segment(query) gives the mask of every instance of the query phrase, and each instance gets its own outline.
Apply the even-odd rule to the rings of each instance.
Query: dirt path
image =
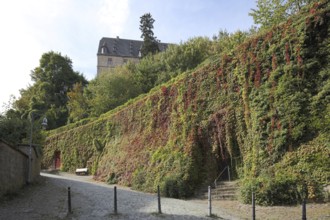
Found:
[[[137,192],[124,187],[118,187],[117,191],[118,203],[118,215],[114,215],[113,210],[113,186],[93,181],[90,176],[76,176],[71,174],[61,173],[58,175],[44,174],[43,172],[40,183],[26,187],[11,199],[0,202],[0,220],[4,219],[9,220],[27,220],[80,219],[85,220],[94,219],[191,219],[213,219],[206,216],[208,213],[208,203],[204,200],[187,200],[189,201],[165,198],[161,198],[162,210],[164,214],[158,215],[157,195]],[[212,201],[212,211],[216,219],[251,219],[251,205],[243,205],[236,201]],[[257,206],[256,211],[257,219],[279,219],[284,220],[301,219],[301,207],[261,207]],[[330,219],[330,208],[329,204],[307,204],[307,219]],[[72,214],[68,214],[67,188],[71,186],[72,204]]]

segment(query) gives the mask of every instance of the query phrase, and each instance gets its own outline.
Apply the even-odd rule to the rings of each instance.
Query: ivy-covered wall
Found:
[[[293,17],[286,22],[267,31],[250,38],[231,52],[214,57],[194,71],[185,73],[168,83],[152,90],[149,94],[138,98],[125,105],[94,120],[84,121],[50,132],[44,150],[44,166],[51,166],[55,150],[62,153],[62,170],[73,171],[78,167],[89,167],[99,180],[126,185],[145,191],[154,191],[158,184],[162,191],[166,196],[181,197],[190,196],[196,188],[207,181],[211,182],[225,166],[230,165],[232,171],[240,180],[243,201],[248,202],[251,190],[256,191],[259,204],[274,204],[293,203],[301,200],[306,195],[311,199],[322,199],[322,186],[329,183],[330,175],[330,101],[330,76],[329,3],[325,2],[307,7],[303,13]]]

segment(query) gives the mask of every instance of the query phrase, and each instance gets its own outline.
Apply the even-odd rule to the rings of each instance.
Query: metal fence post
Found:
[[[114,214],[117,214],[117,188],[118,187],[114,186]]]
[[[71,191],[69,186],[68,188],[68,213],[72,213],[71,204]]]
[[[208,216],[212,216],[212,212],[211,197],[211,186],[208,186]]]
[[[161,203],[160,192],[160,188],[158,184],[157,188],[158,202],[158,213],[161,214],[162,213],[161,208]]]
[[[230,170],[230,166],[228,166],[228,177],[229,181],[231,181]]]
[[[255,220],[256,215],[255,214],[255,194],[256,193],[252,192],[252,220]]]
[[[304,198],[302,205],[302,220],[307,220],[306,211],[306,201]]]

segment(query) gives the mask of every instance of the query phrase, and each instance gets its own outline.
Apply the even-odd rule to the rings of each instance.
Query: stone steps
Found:
[[[226,181],[224,182],[219,182],[216,187],[211,188],[211,196],[212,200],[237,200],[238,186],[237,182],[233,181]],[[208,199],[208,187],[204,187],[197,195],[198,198],[201,199]]]

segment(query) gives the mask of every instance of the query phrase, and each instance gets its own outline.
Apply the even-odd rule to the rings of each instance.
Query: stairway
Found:
[[[215,187],[211,187],[211,196],[212,200],[237,200],[238,187],[238,183],[235,181],[225,181],[223,182],[218,182],[217,186]],[[198,198],[201,199],[208,199],[208,188],[206,187],[204,187],[197,195]]]
[[[237,200],[238,186],[237,182],[233,181],[226,181],[224,182],[219,182],[215,189],[211,189],[211,195],[213,200]]]

